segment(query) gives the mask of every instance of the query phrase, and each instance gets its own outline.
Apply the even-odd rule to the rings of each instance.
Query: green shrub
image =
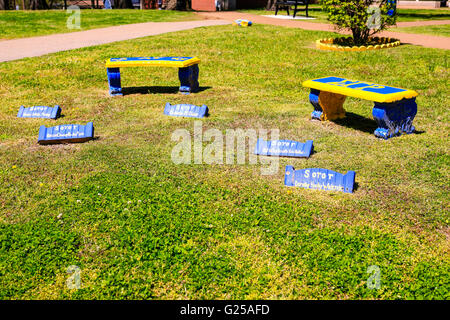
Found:
[[[396,21],[395,1],[389,0],[354,0],[350,1],[346,0],[322,0],[321,2],[324,10],[328,13],[328,20],[337,26],[338,29],[346,29],[352,31],[353,37],[354,45],[363,45],[369,42],[369,37],[387,28],[387,26],[394,25]],[[389,16],[388,12],[392,14]]]

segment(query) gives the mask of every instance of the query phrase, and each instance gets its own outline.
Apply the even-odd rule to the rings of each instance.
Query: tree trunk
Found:
[[[0,10],[7,10],[11,9],[9,7],[9,0],[0,0]]]
[[[126,8],[133,8],[133,5],[131,0],[117,0],[117,5],[115,0],[115,8],[125,9]]]
[[[30,9],[33,10],[45,9],[49,9],[49,7],[46,1],[47,0],[30,0]]]
[[[166,9],[169,10],[176,10],[177,8],[177,2],[179,1],[175,0],[168,0],[167,2]]]
[[[166,5],[166,10],[187,10],[191,9],[191,0],[167,0]]]
[[[353,28],[351,29],[353,38],[354,44],[358,46],[366,44],[368,41],[370,33],[370,29],[366,30],[365,30],[358,28]]]
[[[275,1],[277,0],[269,0],[267,1],[266,10],[272,10],[274,9]]]

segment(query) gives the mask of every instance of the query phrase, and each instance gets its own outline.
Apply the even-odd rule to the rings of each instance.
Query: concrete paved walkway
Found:
[[[306,30],[323,31],[336,32],[332,24],[309,22],[302,20],[295,20],[277,19],[254,14],[235,12],[201,12],[197,13],[207,19],[222,19],[230,21],[233,21],[237,19],[246,19],[258,24],[265,24],[305,29]],[[450,37],[427,35],[403,33],[390,31],[385,31],[378,34],[381,36],[399,39],[403,43],[418,45],[426,47],[444,49],[450,50]],[[434,21],[424,21],[400,22],[396,25],[399,27],[407,27],[418,26],[435,25],[450,24],[450,20],[438,20]],[[390,30],[396,30],[394,28]]]
[[[200,27],[230,24],[230,22],[223,20],[197,20],[195,21],[169,22],[152,22],[126,25],[95,29],[84,31],[35,37],[10,40],[0,41],[0,62],[20,59],[28,57],[33,57],[56,52],[103,44],[119,41],[155,35],[170,32],[185,30]]]

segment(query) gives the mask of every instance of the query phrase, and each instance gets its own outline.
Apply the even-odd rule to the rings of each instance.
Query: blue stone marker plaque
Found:
[[[254,153],[258,155],[273,156],[299,157],[309,157],[313,150],[313,141],[309,140],[305,143],[289,140],[278,140],[266,141],[262,139],[258,139],[255,149]]]
[[[172,116],[189,117],[202,118],[206,116],[208,116],[208,108],[206,105],[198,106],[190,104],[182,104],[172,105],[169,103],[167,103],[164,110],[164,114],[167,115]]]
[[[344,175],[340,173],[325,169],[315,168],[310,168],[298,170],[295,170],[293,166],[287,165],[285,172],[285,185],[288,186],[300,187],[310,189],[333,191],[339,191],[347,193],[353,193],[356,172],[352,171],[349,171]]]
[[[42,106],[34,106],[25,108],[24,106],[21,106],[18,112],[17,117],[22,118],[37,118],[56,119],[60,116],[61,112],[60,106],[56,105],[54,107]]]
[[[65,143],[84,142],[93,139],[94,133],[94,129],[93,124],[94,123],[90,122],[85,125],[70,124],[66,125],[61,125],[53,127],[49,127],[41,126],[39,131],[38,144],[44,144]]]

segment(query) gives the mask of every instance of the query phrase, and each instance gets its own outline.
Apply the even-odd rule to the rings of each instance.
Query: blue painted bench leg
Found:
[[[412,98],[390,103],[377,103],[376,101],[373,110],[373,117],[377,122],[379,127],[374,132],[375,136],[386,139],[405,133],[409,134],[414,132],[415,128],[412,124],[414,118],[417,112],[417,105],[414,98]]]
[[[109,87],[109,91],[111,96],[122,95],[121,81],[120,76],[120,68],[107,68],[107,74]]]
[[[309,96],[310,102],[313,105],[314,109],[314,110],[311,114],[311,118],[321,120],[321,115],[322,117],[323,112],[322,108],[319,103],[319,99],[320,91],[315,89],[311,89]]]
[[[179,73],[180,86],[179,91],[184,94],[188,94],[191,92],[197,92],[199,88],[198,77],[199,73],[199,69],[197,64],[191,66],[183,68],[179,68]]]

